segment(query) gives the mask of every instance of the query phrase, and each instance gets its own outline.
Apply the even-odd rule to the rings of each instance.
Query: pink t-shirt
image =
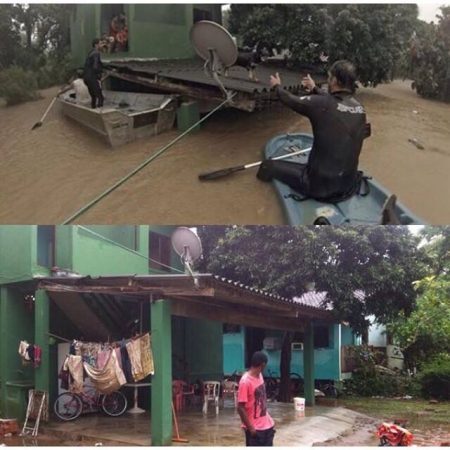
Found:
[[[245,408],[249,419],[255,430],[264,430],[272,428],[274,426],[274,422],[267,410],[267,399],[264,381],[261,373],[258,377],[251,376],[247,371],[242,377],[239,383],[238,398],[238,403],[245,403]]]

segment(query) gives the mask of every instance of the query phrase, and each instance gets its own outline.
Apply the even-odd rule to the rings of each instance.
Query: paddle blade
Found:
[[[32,128],[31,130],[33,130],[42,126],[42,122],[40,121],[36,123],[35,123]]]
[[[233,173],[240,171],[245,170],[245,166],[241,165],[243,166],[229,167],[231,168],[222,169],[215,171],[207,173],[201,174],[198,176],[199,180],[204,181],[212,180],[224,177],[232,174]]]

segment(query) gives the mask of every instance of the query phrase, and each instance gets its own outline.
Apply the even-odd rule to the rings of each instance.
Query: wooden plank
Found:
[[[210,304],[201,304],[192,302],[188,302],[178,299],[172,299],[172,314],[179,316],[216,321],[233,324],[257,327],[267,329],[296,331],[300,331],[304,329],[305,321],[300,319],[295,319],[287,317],[277,317],[268,315],[266,311],[251,310],[245,311],[236,311],[233,309]]]

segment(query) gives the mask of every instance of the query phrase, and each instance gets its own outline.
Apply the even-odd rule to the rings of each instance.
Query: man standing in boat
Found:
[[[341,201],[353,195],[357,190],[362,177],[358,170],[358,162],[364,138],[368,136],[368,127],[364,108],[354,97],[356,86],[356,71],[353,63],[343,60],[334,63],[329,70],[328,85],[328,92],[318,88],[313,80],[309,75],[303,79],[303,86],[309,91],[309,95],[298,97],[283,89],[278,73],[270,78],[271,87],[275,88],[281,101],[295,111],[309,118],[313,129],[314,140],[308,163],[304,165],[283,161],[264,160],[256,176],[263,181],[280,180],[306,197],[329,202]]]
[[[94,108],[103,106],[104,98],[102,92],[101,82],[102,66],[100,55],[100,39],[97,38],[92,41],[92,49],[87,57],[85,62],[83,79],[89,91],[91,98],[91,107]]]

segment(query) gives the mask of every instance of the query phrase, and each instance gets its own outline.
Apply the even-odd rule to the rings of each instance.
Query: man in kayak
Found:
[[[361,178],[358,168],[359,157],[364,138],[369,136],[364,107],[354,97],[356,86],[356,70],[352,63],[342,60],[334,63],[329,70],[328,85],[328,92],[318,88],[313,80],[309,75],[303,79],[303,85],[309,91],[309,95],[298,97],[283,89],[278,73],[270,78],[271,87],[275,88],[281,101],[295,111],[309,118],[313,129],[314,140],[308,163],[304,165],[285,161],[264,160],[256,176],[263,181],[280,180],[306,197],[329,202],[337,202],[349,197],[357,191]]]
[[[89,91],[91,98],[91,107],[94,108],[103,106],[104,98],[102,92],[101,82],[102,66],[100,55],[100,46],[101,44],[100,39],[97,38],[92,41],[92,47],[93,47],[85,61],[83,80]]]
[[[267,410],[267,399],[264,380],[262,373],[268,361],[267,355],[260,351],[253,353],[251,360],[251,367],[242,377],[239,383],[238,394],[238,412],[240,416],[245,433],[246,442],[246,446],[273,446],[273,441],[275,432],[274,427],[274,421]]]

